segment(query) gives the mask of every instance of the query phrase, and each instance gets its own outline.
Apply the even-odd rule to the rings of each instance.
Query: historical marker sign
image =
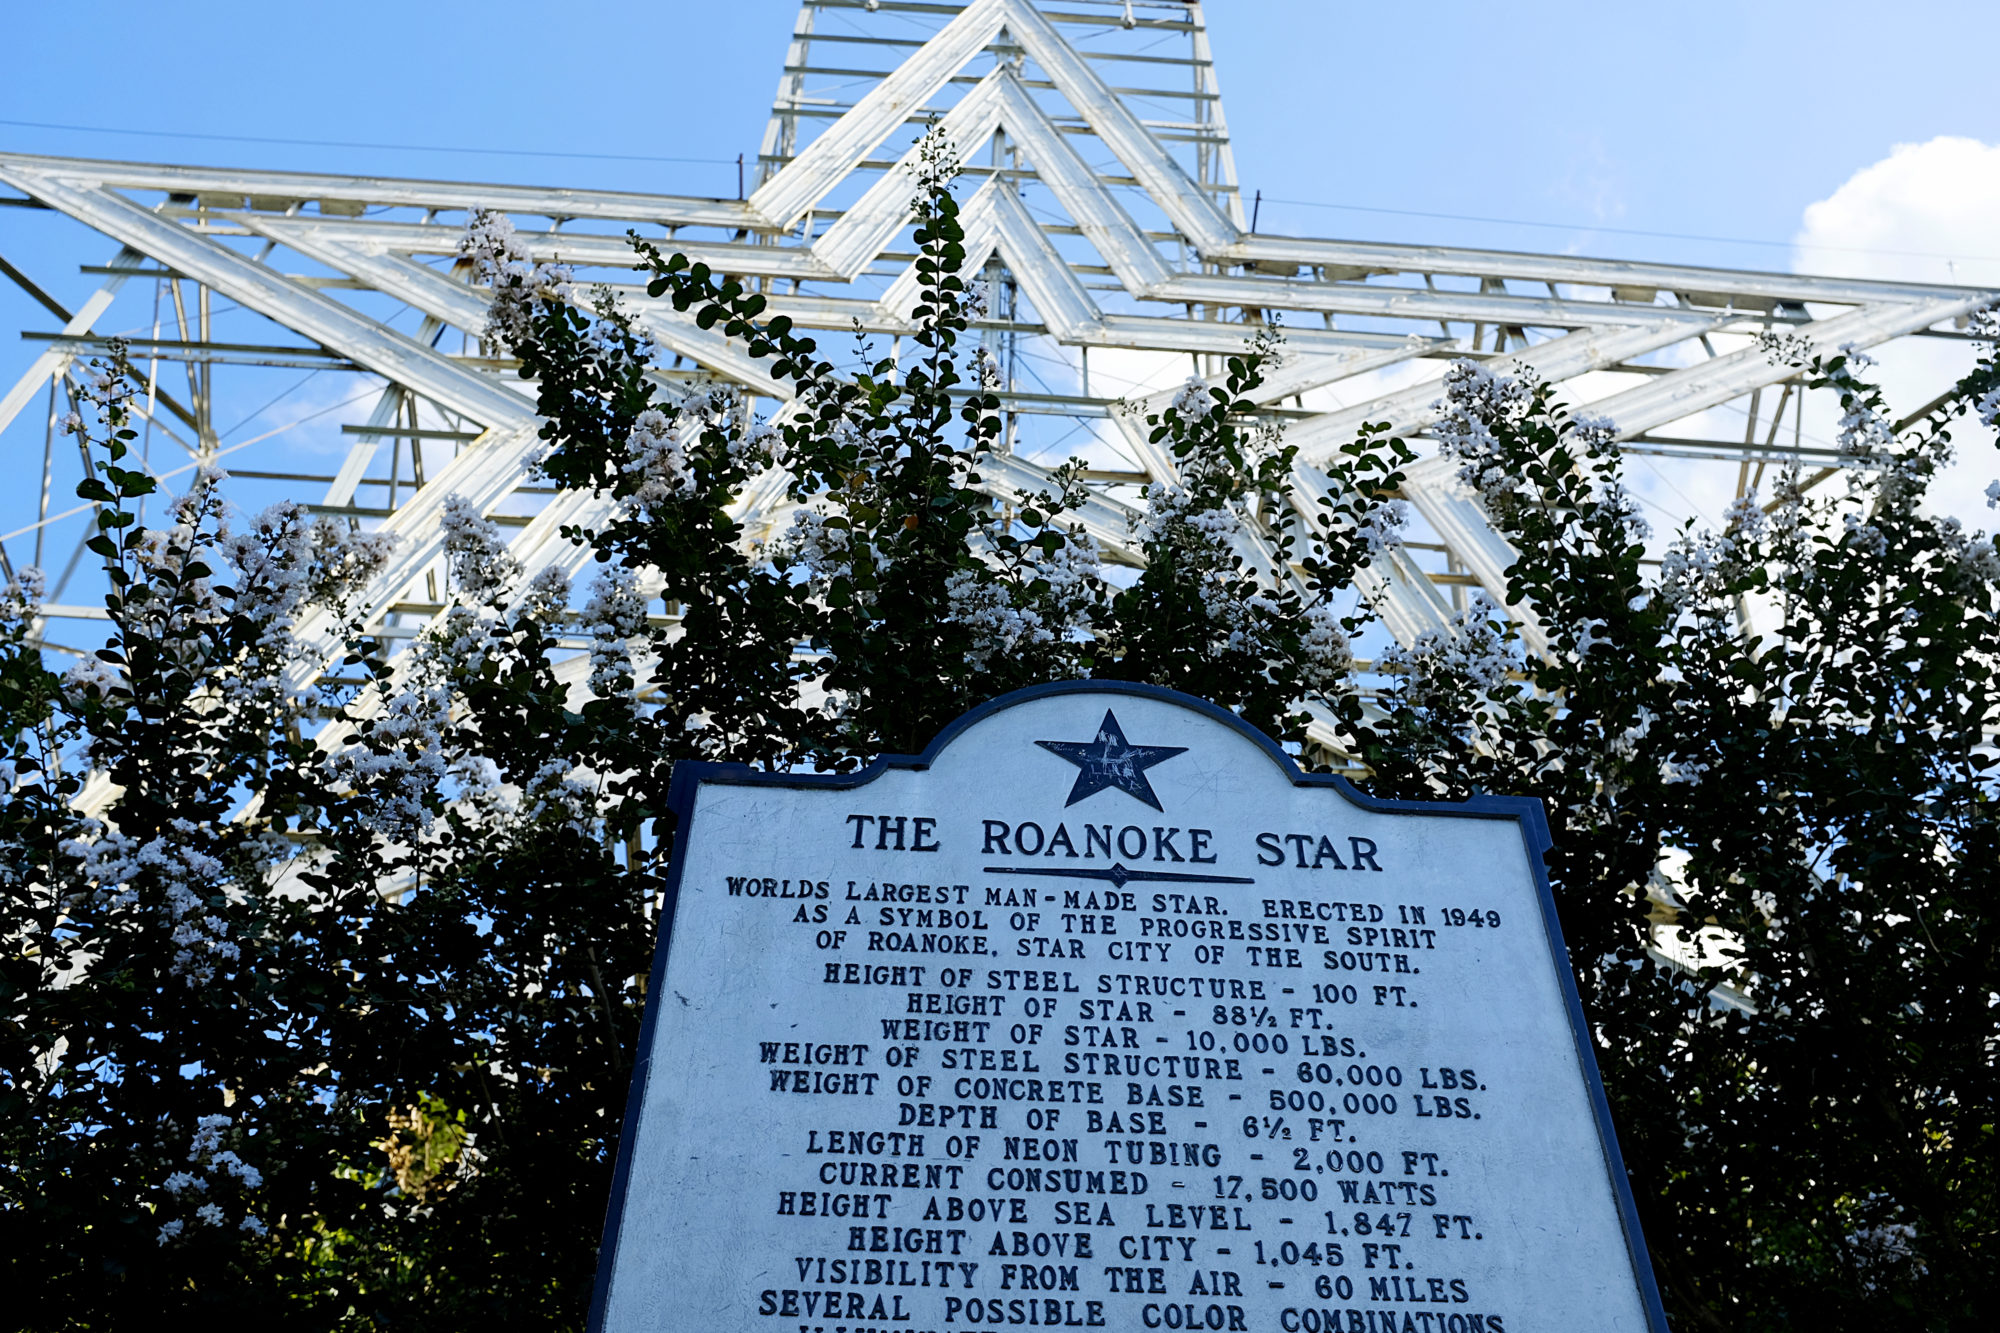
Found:
[[[917,759],[887,761],[852,779],[797,778],[687,763],[675,776],[680,839],[603,1253],[592,1325],[603,1330],[937,1331],[1088,1328],[1362,1333],[1665,1330],[1540,864],[1547,833],[1536,802],[1492,797],[1458,807],[1370,801],[1339,781],[1302,777],[1270,742],[1211,705],[1159,689],[1085,684],[1026,691],[975,711]]]

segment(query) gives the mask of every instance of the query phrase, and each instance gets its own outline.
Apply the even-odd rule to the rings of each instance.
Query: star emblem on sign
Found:
[[[1036,741],[1037,745],[1076,765],[1080,769],[1065,806],[1073,805],[1107,788],[1116,788],[1158,810],[1163,808],[1144,772],[1149,768],[1186,751],[1187,747],[1136,746],[1129,743],[1113,712],[1108,709],[1093,741]]]

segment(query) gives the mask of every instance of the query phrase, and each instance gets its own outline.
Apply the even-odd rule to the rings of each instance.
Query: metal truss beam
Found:
[[[720,334],[645,296],[633,279],[628,227],[750,286],[801,327],[903,336],[920,292],[908,230],[918,126],[935,119],[966,168],[966,270],[998,274],[1011,300],[972,332],[996,346],[1076,368],[1075,382],[1010,380],[1000,390],[1009,417],[1109,419],[1099,442],[1133,462],[1092,468],[1094,494],[1078,518],[1114,562],[1139,563],[1133,486],[1176,478],[1174,460],[1150,442],[1142,418],[1165,394],[1125,404],[1090,385],[1091,353],[1174,353],[1211,378],[1260,329],[1283,327],[1286,357],[1254,396],[1300,449],[1290,502],[1311,523],[1324,514],[1328,462],[1370,422],[1418,437],[1436,421],[1437,382],[1406,382],[1421,359],[1466,356],[1563,386],[1575,405],[1613,418],[1630,448],[1668,459],[1836,458],[1813,442],[1719,441],[1674,424],[1794,377],[1754,346],[1713,341],[1781,327],[1823,350],[1933,334],[2000,294],[1976,289],[1476,249],[1275,236],[1246,230],[1201,4],[1192,0],[1123,28],[1111,8],[1029,0],[807,0],[798,13],[749,199],[160,165],[0,154],[0,182],[109,236],[120,245],[101,290],[68,319],[0,404],[0,431],[80,353],[104,346],[98,330],[119,289],[136,276],[230,299],[290,335],[222,342],[200,322],[129,342],[139,354],[195,364],[354,367],[385,379],[337,469],[246,462],[246,475],[316,488],[311,503],[359,517],[357,491],[382,492],[371,466],[389,441],[451,441],[456,455],[396,498],[379,525],[399,538],[393,560],[362,599],[375,627],[406,637],[436,599],[408,595],[441,558],[443,500],[458,493],[489,514],[506,504],[512,547],[525,566],[578,572],[587,556],[560,534],[611,516],[605,497],[553,493],[531,473],[539,422],[509,363],[438,351],[445,330],[481,335],[489,299],[453,264],[466,215],[484,207],[508,213],[533,256],[603,278],[641,326],[689,369],[661,373],[662,392],[683,394],[691,377],[735,386],[785,412],[788,387]],[[1398,640],[1448,629],[1466,585],[1502,598],[1510,551],[1443,461],[1412,468],[1404,491],[1435,543],[1401,550],[1378,557],[1359,583]],[[1008,503],[1050,486],[1044,455],[1027,446],[982,465],[983,486]],[[788,478],[776,472],[751,484],[734,509],[752,539],[768,539],[789,513]],[[1246,562],[1274,582],[1293,579],[1253,521],[1236,542]],[[414,338],[361,307],[387,297],[424,316]],[[830,77],[872,84],[851,101],[815,102],[810,81]],[[1190,119],[1170,123],[1138,114],[1135,98],[1181,99]],[[332,654],[331,625],[314,620],[300,631]],[[1526,641],[1542,642],[1530,608],[1515,608]]]

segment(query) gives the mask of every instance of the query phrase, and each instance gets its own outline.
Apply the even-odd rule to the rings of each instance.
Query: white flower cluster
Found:
[[[658,349],[651,333],[618,314],[614,299],[607,293],[600,292],[596,318],[591,320],[581,339],[587,354],[602,367],[615,374],[632,368],[650,366]]]
[[[92,401],[107,405],[127,401],[136,396],[136,387],[110,363],[98,361],[87,367],[84,378],[86,392]]]
[[[1986,487],[1984,493],[1989,508],[2000,508],[2000,480],[1995,480]],[[2000,394],[2000,389],[1995,391]]]
[[[591,639],[589,686],[600,697],[611,697],[622,679],[631,677],[633,669],[628,642],[645,634],[647,601],[639,592],[633,571],[620,563],[606,566],[594,581],[582,612],[583,630]]]
[[[1955,563],[1960,577],[1968,582],[1994,584],[2000,582],[2000,549],[1996,549],[1995,539],[1982,532],[1966,533],[1960,520],[1952,516],[1938,518],[1936,531],[1946,553]]]
[[[1351,647],[1334,608],[1330,602],[1321,602],[1308,607],[1304,614],[1305,628],[1301,637],[1300,686],[1311,691],[1323,691],[1344,680],[1351,670],[1353,661]]]
[[[1216,406],[1210,386],[1198,377],[1190,376],[1171,401],[1171,407],[1178,414],[1184,417],[1204,416]]]
[[[344,611],[349,600],[364,589],[385,564],[397,541],[396,533],[380,531],[366,534],[338,518],[322,517],[311,529],[312,562],[314,571],[311,597],[337,611]]]
[[[2000,429],[2000,388],[1995,388],[1975,401],[1974,409],[1981,423],[1989,428]]]
[[[1060,606],[1085,605],[1102,577],[1099,547],[1080,526],[1065,532],[1065,542],[1053,553],[1039,553],[1028,565],[1023,576],[1030,581],[1043,580],[1049,584],[1051,601]]]
[[[639,414],[626,440],[626,458],[620,470],[636,484],[634,498],[643,506],[657,506],[694,494],[698,485],[693,459],[707,432],[719,431],[726,443],[729,462],[769,463],[778,436],[765,420],[747,420],[741,397],[719,386],[704,393],[696,394],[677,407],[649,407]]]
[[[990,577],[983,578],[973,570],[963,569],[954,572],[946,579],[947,621],[967,626],[974,632],[974,646],[966,653],[967,664],[979,671],[986,668],[994,656],[1007,656],[1023,646],[1050,643],[1054,637],[1033,608],[1015,608],[1008,585]]]
[[[1048,584],[1045,594],[1028,593],[1028,604],[1017,606],[1010,581],[959,569],[947,578],[948,620],[971,628],[974,644],[965,656],[970,667],[984,670],[995,657],[1006,657],[1024,648],[1046,645],[1089,629],[1092,601],[1102,575],[1097,544],[1080,529],[1074,529],[1053,555],[1037,551],[1014,572],[1020,587],[1031,588],[1038,580]]]
[[[1918,442],[1917,447],[1898,450],[1893,424],[1860,395],[1853,395],[1837,426],[1837,442],[1841,454],[1872,465],[1882,505],[1896,512],[1909,513],[1935,468],[1950,458],[1950,446],[1941,436]],[[1848,345],[1842,348],[1850,370],[1862,370],[1875,363]],[[1862,548],[1880,550],[1879,542],[1865,533],[1858,543]]]
[[[1597,500],[1598,504],[1613,516],[1625,531],[1628,540],[1644,541],[1652,535],[1650,525],[1640,513],[1638,500],[1617,480],[1609,480],[1600,485]]]
[[[326,759],[333,780],[369,794],[372,798],[365,819],[370,828],[385,839],[407,841],[427,830],[431,817],[427,799],[435,793],[451,764],[443,741],[450,713],[450,691],[444,684],[412,684],[390,696],[373,719],[363,743],[342,748]]]
[[[95,820],[83,820],[76,836],[59,844],[59,852],[75,862],[77,875],[90,885],[88,904],[99,911],[117,911],[153,897],[173,950],[168,972],[191,988],[213,981],[218,964],[240,960],[240,948],[229,936],[228,923],[211,908],[210,899],[220,892],[225,881],[224,865],[200,846],[213,843],[217,833],[212,824],[177,818],[169,821],[168,832],[138,843]]]
[[[1660,765],[1660,774],[1662,782],[1667,785],[1683,784],[1691,786],[1698,785],[1709,769],[1709,765],[1703,762],[1663,760]]]
[[[1674,542],[1663,554],[1659,590],[1668,604],[1676,608],[1684,608],[1719,595],[1734,554],[1734,542],[1729,538],[1704,532],[1695,536]]]
[[[1865,520],[1862,516],[1852,513],[1842,515],[1846,544],[1864,553],[1878,557],[1886,553],[1888,544],[1886,536],[1878,526]]]
[[[1905,1223],[1893,1223],[1852,1233],[1848,1242],[1861,1252],[1868,1268],[1877,1270],[1887,1267],[1902,1269],[1904,1275],[1922,1277],[1928,1272],[1927,1266],[1915,1257],[1913,1245],[1917,1235],[1915,1226]],[[1877,1290],[1878,1282],[1872,1275],[1863,1279],[1863,1287],[1870,1292]]]
[[[162,889],[166,914],[175,951],[169,970],[191,987],[212,981],[217,960],[237,961],[241,955],[238,946],[228,938],[226,921],[209,910],[201,889],[213,893],[222,881],[222,864],[188,842],[157,837],[142,845],[134,858],[138,866],[151,870]],[[198,826],[184,819],[174,819],[169,826],[184,839],[213,832],[206,824]]]
[[[511,815],[517,807],[517,793],[509,787],[498,765],[489,757],[481,755],[462,755],[450,765],[449,773],[457,780],[460,797],[482,813],[491,816]]]
[[[21,569],[0,588],[0,634],[24,631],[37,615],[45,593],[45,576],[38,567],[30,566]],[[1996,489],[2000,489],[2000,483],[1996,483]]]
[[[1459,480],[1479,493],[1488,506],[1502,506],[1516,494],[1520,482],[1503,459],[1494,431],[1495,425],[1519,423],[1532,403],[1532,395],[1525,383],[1511,377],[1497,376],[1479,364],[1461,359],[1450,364],[1443,379],[1445,398],[1432,405],[1442,415],[1431,429],[1445,455],[1460,460]]]
[[[696,483],[682,435],[685,427],[654,406],[638,414],[626,441],[626,459],[620,471],[638,481],[634,497],[641,505],[656,506],[693,493]]]
[[[1612,418],[1580,411],[1572,416],[1569,426],[1569,433],[1573,441],[1589,452],[1599,452],[1611,445],[1616,438],[1617,428]]]
[[[223,552],[236,571],[236,610],[266,626],[268,633],[281,633],[290,627],[294,613],[310,591],[312,571],[312,520],[303,506],[293,502],[278,502],[255,517],[248,528],[223,540]]]
[[[491,610],[454,605],[415,643],[411,658],[417,669],[412,678],[435,682],[463,680],[481,673],[487,661],[506,658],[512,641],[512,632],[507,622]]]
[[[1212,656],[1233,651],[1264,658],[1272,672],[1280,668],[1280,632],[1287,615],[1286,607],[1265,591],[1245,591],[1234,544],[1243,520],[1230,508],[1202,506],[1191,489],[1155,482],[1144,490],[1146,507],[1137,529],[1143,542],[1172,545],[1184,567],[1196,573],[1198,595],[1212,634],[1208,650]],[[1307,628],[1302,640],[1303,659],[1295,663],[1297,684],[1307,690],[1323,689],[1346,674],[1352,652],[1329,606],[1307,608]],[[1198,478],[1203,462],[1196,456],[1183,471],[1192,480]]]
[[[792,528],[778,543],[784,553],[803,565],[812,577],[823,580],[851,576],[851,530],[845,526],[830,526],[825,512],[802,506],[792,514]]]
[[[1164,542],[1173,544],[1196,558],[1204,566],[1229,566],[1232,562],[1232,539],[1238,527],[1235,517],[1227,510],[1200,506],[1192,489],[1167,483],[1153,482],[1144,489],[1145,509],[1137,530],[1142,542]]]
[[[81,658],[67,670],[63,678],[63,692],[72,706],[81,706],[92,700],[108,699],[112,691],[122,683],[122,678],[106,663],[95,657]]]
[[[752,415],[746,428],[731,439],[732,455],[766,465],[782,467],[787,463],[783,455],[783,437],[770,420]]]
[[[1476,593],[1468,606],[1447,626],[1422,632],[1410,646],[1392,645],[1378,657],[1379,670],[1403,675],[1406,698],[1419,706],[1435,702],[1461,683],[1483,698],[1499,690],[1519,665],[1495,623],[1501,611],[1483,592]]]
[[[1202,581],[1199,589],[1204,614],[1211,627],[1210,655],[1217,656],[1231,651],[1269,658],[1271,645],[1269,630],[1284,613],[1284,608],[1276,599],[1261,591],[1244,594],[1221,579],[1212,577]]]
[[[142,575],[168,571],[177,575],[189,564],[206,554],[209,541],[227,550],[230,538],[220,486],[227,476],[218,468],[206,464],[198,468],[188,491],[167,504],[168,524],[148,530],[133,550]],[[229,614],[216,594],[212,577],[183,579],[175,599],[153,598],[143,602],[127,602],[126,615],[129,624],[162,640],[224,622]]]
[[[974,377],[981,392],[995,392],[1002,386],[1002,376],[996,357],[989,347],[982,345],[975,350],[973,358]]]
[[[1730,502],[1724,513],[1725,532],[1736,540],[1752,544],[1762,539],[1767,526],[1767,517],[1754,489]]]
[[[292,632],[298,613],[311,601],[342,610],[386,562],[394,534],[363,534],[334,518],[313,519],[303,505],[280,501],[254,517],[246,530],[220,538],[222,553],[236,572],[234,610],[260,627],[258,642],[216,682],[224,698],[272,703],[284,696],[283,669],[296,652]]]
[[[211,1185],[232,1177],[246,1190],[260,1187],[263,1180],[260,1170],[242,1160],[235,1151],[221,1148],[222,1132],[233,1123],[229,1115],[215,1114],[199,1118],[186,1160],[198,1170],[173,1172],[163,1183],[163,1189],[182,1204],[211,1194]],[[196,1207],[191,1218],[198,1225],[223,1226],[227,1216],[222,1206],[211,1198]],[[185,1233],[188,1222],[175,1217],[160,1225],[156,1242],[163,1246]],[[253,1213],[245,1213],[237,1228],[258,1236],[266,1234],[267,1226]]]
[[[1408,521],[1409,505],[1402,499],[1392,499],[1372,505],[1357,531],[1371,553],[1378,554],[1401,546],[1404,541],[1403,530]]]
[[[524,587],[517,601],[517,609],[523,617],[540,623],[547,623],[556,619],[567,608],[570,590],[567,576],[556,565],[547,565],[536,573]]]
[[[1900,1206],[1885,1194],[1870,1194],[1860,1205],[1865,1217],[1870,1215],[1879,1220],[1857,1226],[1844,1237],[1863,1271],[1863,1288],[1873,1292],[1883,1283],[1891,1282],[1906,1286],[1911,1279],[1924,1277],[1928,1269],[1917,1256],[1915,1245],[1918,1233],[1914,1225],[1896,1219],[1904,1215]]]
[[[514,346],[532,337],[532,322],[539,306],[571,299],[573,271],[565,264],[536,264],[506,214],[483,209],[473,212],[459,246],[459,253],[473,260],[476,279],[492,288],[493,296],[483,336]]]
[[[532,823],[552,813],[561,821],[579,834],[589,835],[599,810],[601,794],[589,777],[565,759],[557,758],[543,762],[524,784],[525,796],[530,803],[525,810],[524,819]]]
[[[1778,901],[1776,895],[1769,890],[1759,889],[1751,893],[1751,904],[1763,919],[1767,938],[1773,942],[1781,940],[1785,932],[1783,922],[1778,910]]]
[[[469,598],[489,604],[504,595],[522,570],[499,536],[497,527],[460,494],[447,496],[440,524],[445,533],[445,553],[452,584]]]
[[[1875,459],[1888,454],[1894,446],[1894,435],[1890,422],[1866,402],[1856,401],[1849,406],[1838,423],[1836,439],[1840,452],[1851,457]]]
[[[59,854],[76,862],[76,875],[90,886],[89,893],[71,898],[71,911],[87,905],[102,910],[115,910],[131,906],[138,901],[138,892],[129,882],[132,877],[133,842],[93,817],[79,821],[74,836],[57,844]]]
[[[843,523],[836,525],[827,514],[817,509],[802,507],[793,512],[791,529],[773,544],[773,554],[802,566],[813,581],[823,586],[839,579],[855,578],[857,560],[866,560],[876,574],[885,571],[892,563],[891,557],[871,542],[856,543],[850,528]],[[866,594],[857,589],[857,600],[866,602]]]
[[[985,319],[989,314],[991,306],[990,284],[983,278],[968,283],[961,299],[961,311],[966,319],[976,321]]]
[[[98,360],[90,363],[84,370],[77,388],[78,405],[96,408],[107,423],[115,425],[124,416],[126,403],[136,396],[136,386],[109,362]],[[71,409],[62,419],[60,424],[64,432],[88,439],[90,424],[77,410]]]
[[[1720,597],[1725,581],[1755,555],[1772,522],[1760,503],[1754,488],[1732,502],[1725,511],[1725,528],[1720,536],[1706,531],[1674,542],[1663,554],[1659,590],[1669,605],[1682,609]],[[1775,491],[1783,503],[1776,512],[1781,520],[1795,520],[1799,496],[1791,478],[1782,477]]]

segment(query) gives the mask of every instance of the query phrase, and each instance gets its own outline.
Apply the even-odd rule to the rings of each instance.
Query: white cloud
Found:
[[[2000,284],[2000,147],[1969,138],[1942,136],[1920,144],[1897,144],[1886,158],[1856,172],[1829,197],[1806,207],[1795,241],[1795,270],[1831,275],[1967,285]]]
[[[1941,136],[1924,143],[1897,145],[1885,159],[1859,169],[1827,198],[1806,207],[1795,241],[1794,271],[1861,278],[2000,287],[2000,147],[1964,137]],[[1928,402],[1970,368],[1974,357],[1968,343],[1910,337],[1877,350],[1880,378],[1893,410],[1906,414]],[[1932,489],[1933,506],[1973,527],[1990,528],[1994,517],[1982,494],[2000,468],[1992,434],[1966,417],[1952,431],[1959,458]],[[1821,403],[1807,413],[1807,433],[1830,434],[1831,404]]]

